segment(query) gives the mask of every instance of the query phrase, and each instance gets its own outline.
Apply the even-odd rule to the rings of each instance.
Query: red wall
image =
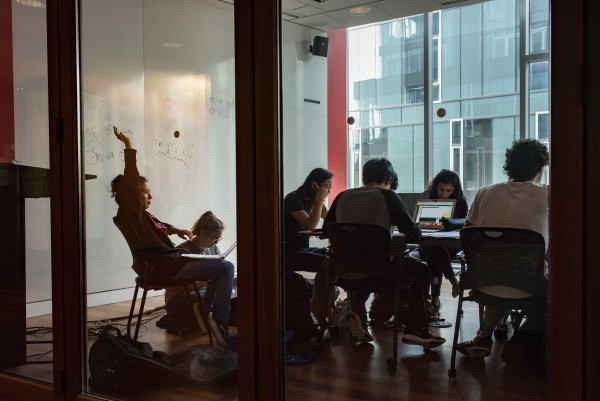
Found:
[[[0,162],[10,163],[15,158],[14,143],[14,95],[13,72],[12,24],[11,1],[0,1]]]
[[[328,168],[334,175],[332,191],[329,199],[331,203],[336,195],[347,188],[347,149],[346,120],[347,116],[346,103],[347,96],[346,89],[346,45],[347,37],[345,28],[328,33],[327,78],[327,86],[328,120],[327,124],[328,134]]]

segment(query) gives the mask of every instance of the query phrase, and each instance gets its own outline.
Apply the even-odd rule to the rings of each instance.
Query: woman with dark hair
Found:
[[[427,190],[430,199],[456,199],[456,204],[452,218],[465,218],[468,211],[468,206],[467,201],[464,195],[460,179],[458,175],[453,171],[445,169],[442,169],[434,178],[431,182]]]
[[[191,232],[163,222],[147,211],[153,198],[148,187],[147,179],[139,175],[136,163],[136,150],[132,146],[130,138],[113,126],[115,137],[124,143],[125,166],[123,175],[118,176],[111,182],[111,191],[118,205],[118,210],[114,221],[133,228],[139,235],[148,263],[155,268],[154,278],[169,281],[199,281],[208,280],[213,285],[215,290],[212,294],[206,293],[205,304],[210,310],[215,303],[217,314],[211,321],[211,326],[220,344],[226,345],[228,337],[227,326],[229,318],[229,306],[233,284],[234,269],[233,264],[227,261],[214,261],[192,260],[181,255],[188,250],[176,248],[168,236],[176,234],[182,238],[191,238]]]
[[[326,217],[328,210],[325,205],[325,201],[331,191],[333,174],[324,168],[315,168],[309,174],[302,185],[285,196],[284,201],[285,258],[284,259],[285,269],[289,271],[303,271],[316,272],[312,298],[310,302],[311,311],[323,329],[326,325],[326,318],[330,311],[328,305],[328,290],[327,274],[329,263],[329,259],[327,255],[327,248],[309,247],[309,237],[297,235],[299,231],[309,230],[314,231],[321,219]]]
[[[458,281],[455,276],[451,263],[451,258],[459,252],[461,248],[451,248],[440,246],[432,246],[420,249],[422,256],[425,258],[430,269],[431,285],[431,299],[428,311],[431,321],[439,321],[441,305],[440,300],[440,293],[443,275],[451,284],[453,297],[458,296]],[[453,170],[442,169],[432,180],[426,192],[427,192],[430,199],[455,199],[456,203],[452,218],[465,218],[468,211],[468,206],[467,201],[463,193],[461,182],[459,177]]]

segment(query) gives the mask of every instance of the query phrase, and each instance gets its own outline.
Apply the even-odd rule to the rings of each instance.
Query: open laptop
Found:
[[[409,214],[412,216],[415,209],[415,205],[417,200],[422,199],[426,196],[427,196],[426,193],[420,192],[418,193],[397,193]]]
[[[226,250],[226,252],[216,255],[198,254],[194,254],[190,253],[182,254],[182,256],[192,259],[209,260],[214,260],[219,261],[225,259],[233,250],[237,245],[237,241],[233,241],[235,242]]]
[[[443,224],[440,220],[444,217],[451,218],[457,201],[453,199],[420,199],[416,201],[413,216],[413,220],[418,223],[421,229],[434,231],[443,230],[444,228]]]

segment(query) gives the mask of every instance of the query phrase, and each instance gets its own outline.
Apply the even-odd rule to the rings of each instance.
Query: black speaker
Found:
[[[328,43],[328,39],[327,37],[315,36],[313,39],[313,43],[311,47],[311,53],[314,55],[322,56],[323,57],[327,57]]]

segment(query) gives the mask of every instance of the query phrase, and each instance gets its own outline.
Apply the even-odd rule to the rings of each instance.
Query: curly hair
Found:
[[[430,183],[427,190],[429,194],[430,199],[434,199],[438,197],[437,192],[437,188],[439,184],[451,184],[454,188],[454,190],[450,196],[451,199],[461,199],[463,195],[463,191],[460,179],[458,175],[452,170],[442,169],[433,179]]]
[[[508,177],[514,181],[521,182],[532,180],[543,168],[549,164],[549,154],[547,146],[537,140],[531,139],[521,139],[513,142],[511,147],[507,149],[505,155],[506,159],[503,168]]]

